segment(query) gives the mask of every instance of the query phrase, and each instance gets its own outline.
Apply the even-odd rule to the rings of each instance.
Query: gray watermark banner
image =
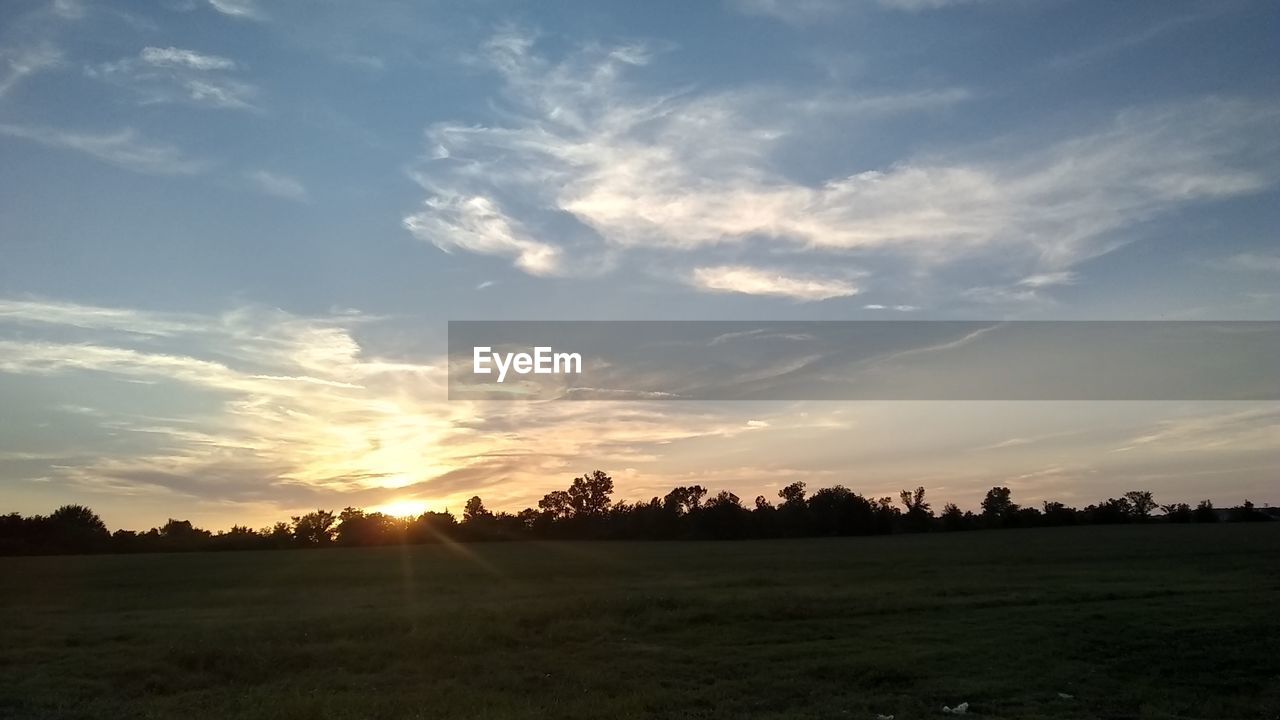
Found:
[[[1253,401],[1280,400],[1280,321],[459,321],[448,323],[449,398],[455,400],[791,400],[1230,400]]]

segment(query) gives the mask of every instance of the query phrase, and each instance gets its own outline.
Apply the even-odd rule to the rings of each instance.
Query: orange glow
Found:
[[[371,510],[395,517],[416,517],[427,511],[428,507],[426,502],[421,500],[405,499],[407,500],[399,500],[372,508]]]

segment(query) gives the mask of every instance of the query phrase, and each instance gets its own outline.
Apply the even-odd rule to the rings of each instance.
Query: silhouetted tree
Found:
[[[407,541],[414,544],[440,542],[456,539],[458,532],[458,524],[456,518],[449,512],[436,512],[428,511],[410,520],[405,523],[405,534]]]
[[[334,525],[337,519],[331,511],[323,510],[317,510],[300,516],[292,516],[292,530],[295,541],[301,545],[307,546],[326,545],[332,542],[334,534]]]
[[[1130,491],[1125,493],[1124,497],[1129,503],[1132,515],[1135,520],[1140,522],[1149,519],[1151,514],[1157,505],[1153,498],[1152,492],[1148,491],[1136,491]]]
[[[919,531],[927,530],[933,518],[930,504],[925,501],[925,488],[921,485],[914,492],[904,489],[900,491],[900,500],[905,510],[905,520],[908,530]]]
[[[744,537],[748,525],[747,510],[742,506],[738,496],[728,491],[721,491],[698,510],[695,516],[695,525],[698,536],[725,539]]]
[[[698,510],[708,490],[699,485],[683,486],[673,488],[663,499],[663,507],[679,515],[686,515]]]
[[[992,527],[1012,525],[1019,506],[1012,501],[1010,488],[1001,486],[995,486],[988,491],[981,504],[984,520]]]
[[[538,503],[539,509],[553,520],[571,517],[573,509],[569,492],[563,490],[557,490],[546,494]]]
[[[1076,523],[1077,510],[1060,502],[1052,501],[1044,501],[1042,505],[1042,517],[1044,524],[1051,526],[1071,525]]]
[[[798,481],[790,484],[781,489],[778,494],[783,501],[783,507],[800,507],[804,505],[806,493],[806,484],[802,481]]]
[[[1042,509],[1018,507],[1007,487],[993,487],[983,500],[981,517],[948,502],[935,520],[923,487],[900,492],[901,511],[890,497],[868,498],[841,485],[819,489],[807,496],[805,482],[794,482],[779,490],[779,506],[758,495],[751,507],[744,507],[737,495],[725,489],[706,501],[707,490],[699,485],[675,487],[664,496],[634,503],[613,501],[613,480],[600,470],[573,479],[567,489],[549,492],[537,505],[515,513],[489,511],[478,496],[467,501],[461,525],[450,512],[428,512],[409,520],[347,506],[337,515],[322,509],[258,530],[239,525],[217,535],[196,527],[189,521],[176,519],[142,533],[119,529],[109,535],[100,518],[85,506],[67,505],[47,515],[0,514],[0,554],[19,554],[98,551],[133,552],[205,550],[242,550],[324,545],[363,546],[467,540],[509,540],[522,538],[605,539],[649,539],[783,537],[886,534],[891,532],[1064,525],[1123,523],[1148,518],[1156,506],[1149,491],[1132,491],[1078,511],[1057,501],[1043,501]],[[1256,521],[1273,519],[1273,512],[1259,510],[1248,499],[1221,518],[1207,499],[1193,509],[1184,502],[1161,506],[1164,522]]]
[[[614,484],[612,478],[602,471],[596,470],[591,473],[574,479],[567,492],[574,515],[580,517],[598,517],[604,515],[608,509],[611,502],[611,496],[614,490]]]
[[[198,551],[207,548],[212,535],[210,531],[196,527],[188,520],[181,520],[170,518],[164,525],[153,529],[140,537],[142,542],[155,545],[157,549],[174,552]]]
[[[794,482],[779,490],[778,495],[782,501],[778,508],[777,516],[777,525],[781,534],[787,536],[802,536],[817,532],[823,535],[823,531],[812,527],[810,523],[809,510],[806,500],[805,482]]]
[[[79,505],[64,505],[49,515],[47,519],[50,544],[60,552],[85,553],[105,549],[110,536],[106,526],[97,514],[87,507]]]
[[[493,517],[492,513],[486,509],[481,498],[477,496],[473,496],[465,503],[463,514],[463,522],[466,523],[489,519]]]
[[[344,546],[371,546],[402,543],[405,530],[405,521],[378,512],[368,513],[356,508],[348,507],[339,513],[334,535],[337,543]]]
[[[1241,505],[1231,509],[1231,519],[1235,522],[1252,522],[1265,521],[1270,519],[1267,515],[1257,510],[1253,502],[1247,499]]]
[[[288,547],[293,544],[293,534],[289,524],[282,521],[274,523],[271,527],[262,529],[262,533],[267,539],[268,544],[272,547],[279,549]]]
[[[953,503],[946,503],[940,518],[944,529],[950,531],[956,531],[969,529],[969,524],[965,515],[957,505]]]
[[[270,547],[265,537],[249,527],[240,525],[233,525],[231,529],[225,532],[220,532],[212,536],[208,547],[215,550],[238,551],[260,549]]]
[[[1099,504],[1087,507],[1084,512],[1089,515],[1091,523],[1098,524],[1117,524],[1130,522],[1134,515],[1132,505],[1127,498],[1111,498]]]

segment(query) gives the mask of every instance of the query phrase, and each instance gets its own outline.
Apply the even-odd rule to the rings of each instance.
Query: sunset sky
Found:
[[[1280,320],[1280,6],[1270,1],[1076,3],[1065,0],[756,0],[590,3],[179,0],[100,2],[11,0],[0,5],[0,511],[45,512],[69,501],[91,505],[110,526],[144,529],[178,516],[216,530],[237,523],[259,526],[313,508],[453,509],[478,493],[492,509],[518,510],[595,467],[612,473],[621,499],[645,499],[690,482],[752,498],[798,480],[881,496],[924,484],[932,501],[973,508],[989,486],[1008,485],[1024,505],[1051,498],[1081,506],[1140,487],[1164,501],[1280,502],[1280,406],[1258,402],[448,402],[444,364],[447,320],[1000,320]]]

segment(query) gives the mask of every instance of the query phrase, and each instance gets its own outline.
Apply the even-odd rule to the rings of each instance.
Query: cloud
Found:
[[[432,243],[446,252],[456,249],[483,254],[511,257],[515,259],[516,266],[532,275],[551,275],[560,272],[561,254],[556,246],[533,239],[511,219],[502,213],[492,200],[483,196],[464,197],[436,195],[425,200],[425,210],[405,218],[404,225],[415,237]]]
[[[1196,12],[1167,18],[1133,32],[1109,38],[1099,43],[1053,58],[1048,65],[1053,69],[1072,69],[1091,64],[1150,42],[1171,32],[1221,14],[1230,5],[1205,5]]]
[[[730,5],[739,12],[749,15],[772,18],[791,25],[804,26],[848,14],[862,7],[854,2],[838,0],[731,0]],[[938,9],[950,6],[973,4],[981,0],[876,0],[875,4],[885,9],[912,12]]]
[[[1199,414],[1160,421],[1156,426],[1128,440],[1122,447],[1116,448],[1112,452],[1128,452],[1158,448],[1177,453],[1189,453],[1197,451],[1238,451],[1249,449],[1272,452],[1280,445],[1280,411],[1273,406],[1260,403],[1265,407],[1249,407],[1243,410],[1211,414]]]
[[[876,311],[889,310],[900,312],[913,312],[919,310],[917,306],[902,304],[889,306],[882,304],[869,304],[863,306],[863,309]]]
[[[62,52],[46,42],[32,47],[0,51],[0,60],[7,69],[0,79],[0,99],[4,96],[25,78],[46,69],[57,66],[62,61]]]
[[[0,134],[32,141],[55,148],[78,151],[104,161],[139,173],[159,175],[188,175],[203,172],[207,167],[207,163],[187,157],[182,151],[171,145],[150,143],[141,139],[133,129],[129,128],[107,134],[79,133],[57,129],[19,125],[0,124]]]
[[[672,407],[632,402],[530,404],[447,401],[443,356],[383,358],[356,339],[360,327],[384,320],[346,313],[327,317],[303,317],[263,307],[245,306],[221,314],[165,313],[34,299],[0,299],[0,331],[20,325],[23,332],[5,332],[0,343],[0,373],[26,378],[39,388],[39,378],[75,378],[84,391],[77,401],[94,409],[75,420],[95,428],[98,434],[77,438],[77,451],[44,452],[50,459],[37,472],[48,480],[111,496],[159,495],[221,503],[261,503],[293,511],[309,505],[372,505],[411,498],[427,499],[432,508],[454,507],[481,489],[493,507],[524,507],[577,472],[583,461],[613,467],[655,460],[665,446],[680,441],[734,437],[770,421],[756,408],[748,419],[689,406]],[[65,400],[54,394],[50,408],[65,414]],[[155,414],[156,400],[168,415]]]
[[[771,18],[795,25],[803,25],[840,15],[847,11],[849,5],[833,0],[796,0],[789,2],[785,0],[735,0],[729,4],[739,12],[748,15]]]
[[[1265,129],[1280,116],[1280,107],[1267,103],[1213,99],[1127,111],[1089,131],[1056,139],[1009,138],[941,156],[906,157],[876,167],[855,167],[829,177],[801,179],[785,171],[793,148],[840,126],[842,147],[867,124],[964,102],[970,95],[961,89],[919,90],[886,95],[827,96],[801,88],[744,88],[705,93],[688,89],[661,95],[642,91],[628,80],[655,57],[646,47],[587,47],[554,63],[535,52],[534,38],[508,30],[486,44],[483,61],[503,78],[501,126],[443,123],[427,128],[428,156],[411,174],[428,193],[423,210],[405,220],[413,234],[444,249],[507,257],[531,274],[566,274],[597,266],[605,253],[655,251],[677,267],[688,253],[713,254],[734,247],[760,248],[825,267],[836,257],[873,258],[923,276],[961,260],[982,262],[1013,277],[1051,276],[1124,243],[1118,233],[1191,203],[1258,192],[1272,185],[1276,174],[1276,144],[1265,140]]]
[[[692,281],[695,286],[709,291],[785,297],[802,301],[817,301],[855,295],[858,291],[857,287],[847,280],[799,275],[789,275],[774,271],[744,266],[718,266],[695,268]]]
[[[1075,284],[1077,280],[1077,273],[1066,271],[1042,273],[1029,276],[1019,281],[1017,285],[1032,288],[1040,288]]]
[[[178,315],[158,313],[141,313],[130,310],[81,305],[74,303],[34,300],[24,300],[0,298],[0,322],[18,323],[26,325],[62,326],[87,330],[109,330],[142,335],[169,336],[194,332],[200,329],[190,318]]]
[[[348,53],[341,53],[335,57],[338,62],[355,67],[370,71],[375,71],[379,72],[385,70],[387,65],[386,61],[381,57],[374,55],[346,52]]]
[[[274,173],[264,170],[256,170],[247,173],[246,176],[253,186],[263,193],[274,196],[297,201],[305,201],[309,198],[307,189],[300,181],[288,176]]]
[[[144,48],[137,57],[123,59],[86,68],[86,73],[91,77],[98,78],[129,88],[139,96],[142,104],[178,103],[222,109],[252,110],[256,109],[252,101],[259,92],[255,86],[231,77],[229,73],[239,69],[239,65],[229,58],[173,47],[149,47]]]
[[[229,70],[234,69],[236,65],[232,60],[225,58],[172,47],[161,48],[157,47],[145,47],[141,52],[139,57],[142,62],[149,65],[160,67],[182,67],[200,71],[217,70]]]
[[[239,19],[264,20],[265,16],[254,0],[209,0],[209,4],[213,9],[222,14]]]
[[[1255,272],[1280,272],[1280,254],[1269,253],[1258,253],[1247,252],[1231,255],[1221,262],[1222,266],[1231,269]]]
[[[832,483],[850,466],[883,484],[858,489],[887,492],[906,483],[948,485],[947,499],[977,501],[995,477],[1019,477],[1050,466],[1075,467],[1072,453],[1099,461],[1098,481],[1083,492],[1112,493],[1167,467],[1167,478],[1149,486],[1159,492],[1207,465],[1220,470],[1229,452],[1273,470],[1278,414],[1270,407],[1243,411],[1229,402],[1221,414],[1157,403],[1040,412],[1028,404],[995,403],[982,409],[989,422],[973,424],[973,403],[756,403],[630,402],[480,403],[446,399],[445,364],[438,353],[383,357],[364,336],[365,327],[389,320],[350,313],[308,317],[254,305],[219,313],[173,313],[35,299],[0,299],[0,372],[24,382],[23,411],[62,418],[46,446],[0,455],[0,483],[31,479],[85,497],[108,515],[132,515],[127,524],[159,523],[176,506],[206,512],[215,526],[272,520],[308,508],[418,501],[433,509],[456,508],[474,493],[501,510],[527,507],[589,466],[617,470],[618,499],[647,498],[687,481],[730,488],[746,497],[793,479]],[[1254,471],[1214,481],[1218,492],[1243,492],[1264,476]],[[955,448],[1006,448],[1005,452],[975,453],[962,470],[955,470]],[[1050,438],[1063,433],[1083,436],[1064,453]],[[1074,483],[1044,490],[1078,497],[1083,485]],[[1109,453],[1117,438],[1131,438],[1129,452]],[[76,404],[68,407],[63,387],[76,387]],[[927,351],[949,350],[972,340],[972,336]],[[1047,446],[1031,454],[1017,449],[1033,443]],[[855,431],[865,442],[840,444]]]
[[[984,0],[877,0],[880,5],[887,8],[909,11],[916,11],[945,8],[944,7],[976,4]]]
[[[87,12],[83,5],[77,0],[54,0],[52,6],[53,13],[59,17],[68,20],[77,20],[83,18]]]

